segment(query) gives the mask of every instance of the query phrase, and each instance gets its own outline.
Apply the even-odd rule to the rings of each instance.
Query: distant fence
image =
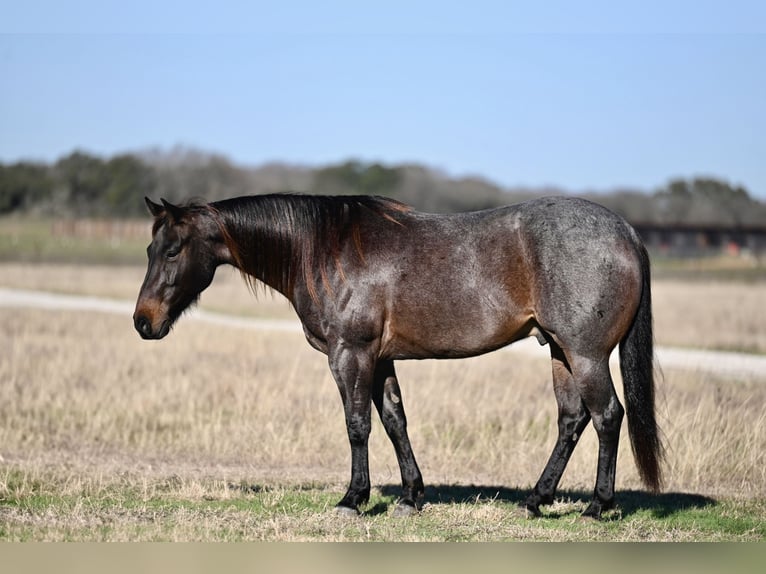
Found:
[[[713,225],[639,223],[633,225],[649,248],[673,256],[686,257],[710,254],[719,254],[732,255],[751,254],[759,257],[766,256],[766,226],[723,226]],[[53,222],[52,233],[54,237],[89,239],[107,241],[114,244],[127,240],[150,240],[152,222],[144,220],[100,219],[61,219]]]
[[[142,220],[98,219],[60,219],[54,221],[52,225],[52,236],[62,238],[75,238],[101,240],[108,241],[112,243],[128,240],[138,240],[145,239],[148,243],[151,237],[152,221]]]

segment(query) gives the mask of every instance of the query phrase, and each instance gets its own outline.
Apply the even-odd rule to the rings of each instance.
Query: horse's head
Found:
[[[221,232],[208,206],[194,207],[179,207],[162,200],[162,204],[157,204],[146,198],[146,203],[151,213],[155,218],[152,241],[147,249],[148,267],[138,298],[134,315],[135,328],[144,339],[160,339],[167,335],[175,320],[193,303],[197,300],[199,295],[212,281],[216,268],[222,261],[222,251],[225,247],[221,238]]]

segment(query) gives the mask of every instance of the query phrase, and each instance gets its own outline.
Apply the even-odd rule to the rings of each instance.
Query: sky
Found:
[[[676,177],[710,176],[743,186],[753,195],[766,200],[766,3],[745,1],[525,2],[475,0],[454,8],[444,1],[326,2],[165,2],[0,0],[0,163],[24,160],[53,161],[77,149],[103,156],[152,148],[192,147],[221,154],[246,167],[276,162],[314,166],[355,158],[392,164],[415,161],[457,176],[479,176],[505,187],[553,186],[575,192],[628,188],[652,191]]]

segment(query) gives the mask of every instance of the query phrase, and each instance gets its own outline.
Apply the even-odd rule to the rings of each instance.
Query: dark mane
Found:
[[[395,214],[409,211],[410,207],[391,199],[374,196],[309,196],[297,194],[271,194],[233,198],[213,203],[208,207],[216,214],[227,245],[237,264],[253,287],[253,277],[285,294],[291,294],[299,276],[304,280],[313,299],[317,298],[315,270],[317,266],[325,290],[330,290],[327,274],[327,265],[332,262],[339,273],[343,274],[338,257],[342,246],[349,240],[353,241],[361,261],[365,261],[360,236],[359,222],[365,211],[393,221]]]

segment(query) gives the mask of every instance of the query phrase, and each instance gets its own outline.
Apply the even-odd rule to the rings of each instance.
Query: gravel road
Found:
[[[766,379],[766,356],[732,352],[675,348],[660,346],[656,350],[657,361],[662,369],[683,369],[702,372],[710,372],[726,376]],[[134,309],[134,303],[90,296],[68,295],[45,292],[4,288],[0,287],[0,308],[30,308],[54,310],[74,310],[114,314],[131,317]],[[301,326],[298,320],[244,318],[195,309],[181,319],[199,321],[238,328],[292,332],[302,332]],[[544,356],[549,353],[545,347],[540,347],[535,338],[528,338],[506,348],[508,352]],[[612,357],[612,362],[617,363],[616,352]]]

